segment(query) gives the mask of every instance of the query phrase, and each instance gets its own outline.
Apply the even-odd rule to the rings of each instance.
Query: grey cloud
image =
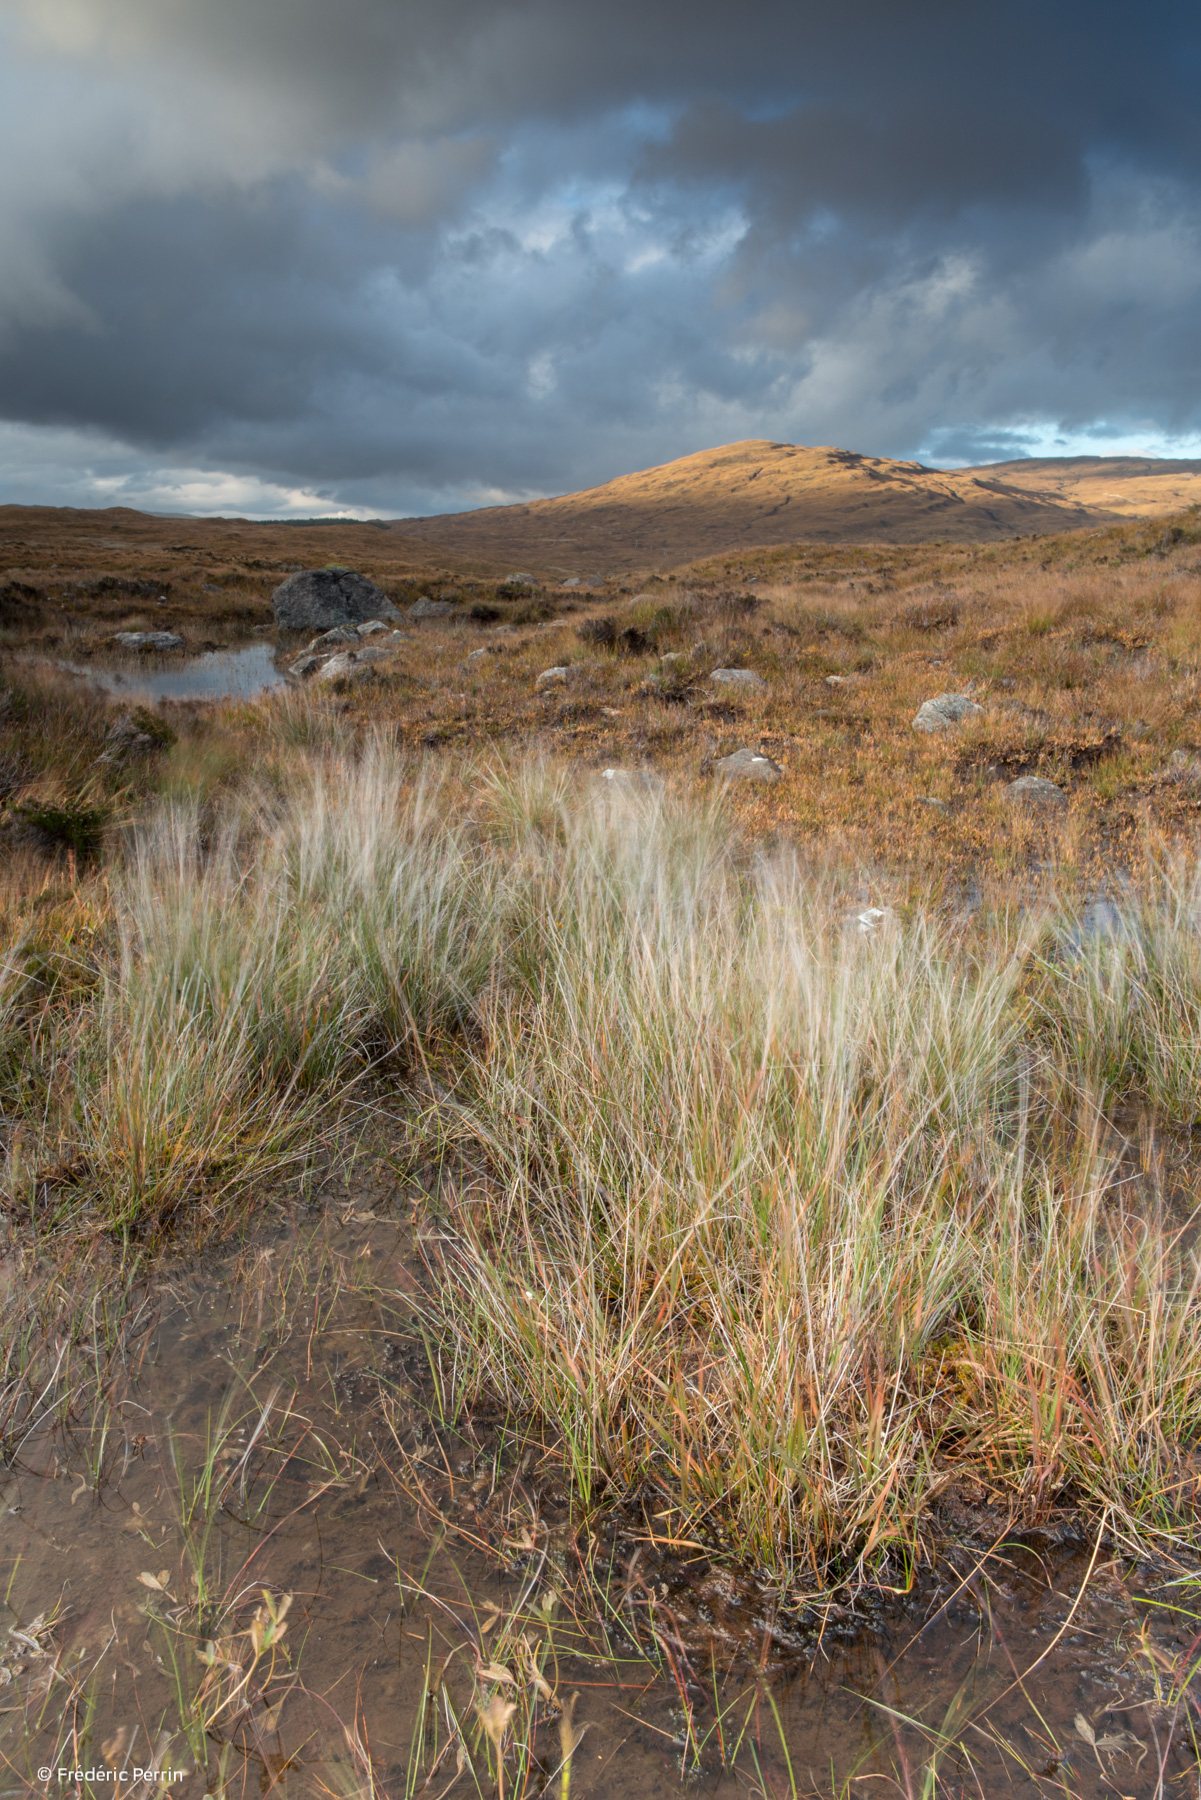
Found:
[[[1147,421],[1165,434],[1201,428],[1198,71],[1199,21],[1182,4],[1032,5],[979,9],[944,0],[867,0],[853,9],[783,0],[746,5],[513,0],[206,0],[0,0],[0,18],[24,45],[0,80],[25,109],[0,111],[0,415],[71,446],[89,433],[128,456],[326,492],[383,509],[572,487],[735,435],[787,436],[885,452],[1029,442],[1033,424]]]

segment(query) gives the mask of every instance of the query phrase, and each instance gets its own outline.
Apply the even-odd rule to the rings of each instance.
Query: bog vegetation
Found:
[[[298,1166],[338,1110],[383,1082],[421,1090],[411,1145],[444,1172],[421,1305],[440,1406],[448,1416],[488,1398],[536,1429],[561,1465],[581,1517],[631,1493],[654,1492],[680,1540],[698,1536],[816,1591],[834,1579],[897,1580],[928,1550],[935,1502],[950,1482],[978,1478],[1026,1517],[1067,1496],[1135,1541],[1193,1541],[1201,1416],[1201,1308],[1191,1198],[1159,1160],[1137,1157],[1111,1123],[1142,1107],[1168,1132],[1195,1125],[1201,1073],[1201,880],[1192,861],[1168,860],[1099,927],[1051,904],[983,908],[969,925],[917,898],[862,917],[791,852],[749,848],[721,805],[588,786],[542,763],[479,767],[466,782],[414,766],[380,740],[297,750],[206,813],[176,799],[130,829],[106,865],[45,908],[12,915],[3,968],[3,1111],[7,1122],[6,1203],[21,1255],[99,1231],[131,1256],[182,1228],[212,1232],[244,1211],[264,1178]],[[9,1446],[45,1401],[46,1351],[15,1326],[10,1298],[3,1389]],[[275,731],[294,740],[303,700],[278,713]]]

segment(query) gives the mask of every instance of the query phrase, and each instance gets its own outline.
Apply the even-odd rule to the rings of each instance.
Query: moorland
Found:
[[[760,1792],[800,1792],[768,1678],[859,1632],[884,1603],[1000,1607],[997,1567],[1081,1551],[1080,1596],[1048,1635],[1058,1648],[1104,1578],[1128,1610],[1105,1676],[1156,1754],[1159,1783],[1197,1769],[1192,1649],[1168,1592],[1191,1604],[1201,1543],[1201,1268],[1195,1255],[1201,918],[1201,517],[1193,509],[960,541],[731,542],[683,562],[587,570],[588,537],[557,567],[508,568],[490,535],[323,521],[288,527],[3,509],[3,955],[0,1027],[4,1153],[0,1441],[20,1504],[46,1521],[15,1562],[7,1599],[43,1584],[16,1720],[26,1747],[97,1745],[99,1616],[120,1567],[120,1675],[104,1705],[225,1790],[288,1762],[277,1711],[312,1703],[323,1651],[282,1652],[287,1612],[319,1625],[310,1543],[362,1506],[387,1553],[378,1567],[349,1536],[356,1579],[389,1588],[427,1647],[400,1713],[363,1665],[320,1779],[411,1794],[455,1773],[481,1793],[568,1790],[579,1739],[559,1659],[649,1658],[667,1686],[680,1769],[735,1774],[754,1748]],[[117,631],[171,629],[192,653],[266,639],[285,672],[304,642],[275,630],[270,593],[290,570],[337,563],[372,578],[403,616],[379,661],[237,702],[154,708],[97,691]],[[871,1744],[900,1782],[981,1753],[958,1699],[916,1768],[899,1735]],[[55,1599],[50,1555],[84,1519],[102,1581]],[[1101,1691],[1047,1714],[1058,1755],[1078,1703],[1108,1768],[1130,1748],[1098,1724]],[[453,1618],[422,1542],[482,1559]],[[1131,1596],[1152,1570],[1174,1636],[1156,1639]],[[971,703],[958,724],[915,730],[922,703],[950,693]],[[751,1668],[738,1734],[717,1673]],[[990,1713],[1000,1768],[1027,1754]],[[422,1527],[395,1556],[397,1504]],[[405,1630],[374,1621],[395,1659]],[[578,1763],[578,1792],[608,1791]]]

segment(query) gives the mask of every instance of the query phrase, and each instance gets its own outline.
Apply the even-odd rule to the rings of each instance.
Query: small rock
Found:
[[[1002,678],[999,683],[1000,688],[1006,691],[1011,691],[1015,689],[1016,685],[1016,681],[1012,678]]]
[[[407,618],[417,621],[446,617],[455,613],[456,609],[452,602],[439,599],[433,599],[428,596],[420,596],[407,610]]]
[[[174,651],[184,649],[184,639],[179,635],[164,631],[139,632],[135,631],[127,631],[115,634],[114,641],[123,648],[141,653]]]
[[[351,649],[330,658],[322,664],[315,677],[317,681],[325,682],[337,679],[355,679],[367,672],[365,665],[361,663],[356,653]]]
[[[316,672],[322,665],[325,659],[321,654],[309,651],[304,653],[294,661],[290,667],[290,673],[300,679],[306,678]]]
[[[322,631],[371,619],[394,620],[400,615],[382,590],[365,577],[349,569],[327,568],[295,572],[275,589],[272,596],[272,606],[277,625],[285,629]]]
[[[522,585],[533,587],[537,585],[535,577],[527,572],[518,571],[508,574],[503,579],[505,584]]]
[[[535,682],[535,689],[540,690],[555,685],[565,684],[569,677],[570,671],[569,666],[557,666],[546,669],[539,674]]]
[[[562,586],[565,589],[576,589],[583,585],[580,577],[572,576],[563,581]]]
[[[924,702],[912,720],[912,729],[924,732],[942,731],[971,717],[983,716],[984,709],[966,696],[947,693]]]
[[[358,628],[358,634],[360,638],[364,638],[376,635],[387,630],[387,624],[381,619],[372,619],[362,623]]]
[[[353,626],[340,626],[328,630],[312,640],[308,646],[310,652],[322,650],[331,652],[338,646],[354,646],[360,642],[360,632]]]
[[[483,646],[469,653],[466,659],[468,665],[474,664],[481,660],[496,653],[491,646]]]
[[[610,767],[601,771],[601,780],[614,789],[629,790],[658,791],[662,789],[663,783],[660,777],[647,770],[633,770],[616,767]]]
[[[879,934],[885,927],[896,923],[896,915],[892,908],[870,907],[846,920],[847,925],[857,930],[858,934],[863,937],[873,937]]]
[[[1067,805],[1067,796],[1063,789],[1047,779],[1035,776],[1025,776],[1008,783],[1006,789],[1007,796],[1013,803],[1061,807]]]
[[[851,685],[850,678],[839,675],[831,674],[824,678],[825,685],[832,688],[836,688],[847,685]]]
[[[676,671],[687,667],[690,660],[686,652],[669,652],[661,655],[659,659],[660,665],[668,672]]]
[[[784,770],[768,756],[743,748],[726,757],[714,761],[711,765],[712,772],[723,780],[746,779],[775,783],[782,779]]]
[[[766,682],[755,672],[748,669],[716,669],[711,672],[710,679],[723,685],[740,686],[748,689],[761,690],[766,688]]]
[[[937,810],[948,813],[950,809],[948,803],[938,798],[929,796],[918,796],[919,803]]]

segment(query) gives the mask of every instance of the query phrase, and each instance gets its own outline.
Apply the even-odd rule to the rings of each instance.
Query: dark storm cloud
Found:
[[[213,468],[390,511],[577,485],[735,435],[771,435],[946,458],[1030,443],[1054,430],[1187,435],[1201,430],[1199,21],[1183,4],[970,8],[937,0],[830,4],[513,0],[0,0],[10,37],[0,92],[0,416],[35,433],[91,433],[153,467]]]

